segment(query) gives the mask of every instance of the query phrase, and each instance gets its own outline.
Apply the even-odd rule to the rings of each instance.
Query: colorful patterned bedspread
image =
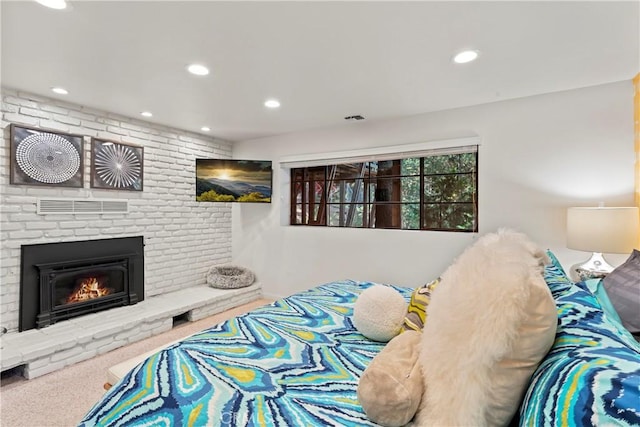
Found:
[[[568,427],[595,426],[640,426],[640,346],[629,332],[603,310],[599,301],[584,283],[573,284],[566,276],[560,266],[546,267],[545,278],[557,303],[559,321],[555,342],[551,350],[534,374],[521,409],[520,426],[564,426]]]
[[[383,344],[370,341],[357,332],[351,322],[352,309],[358,295],[372,283],[344,281],[324,285],[289,297],[212,327],[169,347],[146,360],[110,389],[81,421],[80,426],[128,426],[132,425],[159,426],[356,426],[375,425],[368,421],[356,397],[358,379],[370,361],[382,349]],[[396,288],[408,298],[412,289]]]

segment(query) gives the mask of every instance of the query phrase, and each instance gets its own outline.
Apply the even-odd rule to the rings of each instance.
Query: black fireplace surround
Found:
[[[21,249],[21,266],[19,331],[45,327],[60,321],[114,307],[134,304],[144,299],[144,245],[142,236],[132,237],[42,244],[23,245]]]

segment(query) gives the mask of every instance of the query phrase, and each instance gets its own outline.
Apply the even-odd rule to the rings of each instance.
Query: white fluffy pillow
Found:
[[[363,291],[358,297],[354,306],[353,321],[354,325],[359,332],[366,337],[374,341],[387,342],[397,335],[400,330],[407,311],[408,304],[400,293],[395,289],[389,286],[376,284]]]
[[[427,426],[492,426],[507,425],[516,412],[530,377],[554,341],[557,319],[556,306],[542,275],[542,267],[548,260],[545,254],[523,234],[506,229],[480,238],[473,246],[466,249],[444,273],[429,306],[429,319],[423,331],[420,359],[425,381],[425,391],[420,410],[416,418],[417,424]]]

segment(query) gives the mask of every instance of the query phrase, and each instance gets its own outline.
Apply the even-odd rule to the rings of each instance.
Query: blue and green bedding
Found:
[[[556,301],[559,321],[554,345],[534,374],[520,411],[520,426],[561,426],[565,427],[598,426],[640,426],[640,345],[619,321],[598,281],[573,283],[566,276],[555,257],[554,264],[546,268],[545,278]]]
[[[350,426],[376,425],[369,422],[357,400],[356,391],[359,378],[370,361],[382,348],[383,344],[370,341],[356,331],[351,321],[352,310],[357,296],[372,283],[343,281],[328,284],[294,295],[207,329],[159,352],[134,369],[109,390],[81,421],[80,426],[122,426],[126,425],[173,426],[317,426],[337,425]],[[396,288],[408,298],[412,289]]]
[[[169,347],[148,359],[129,373],[97,402],[81,422],[81,426],[359,426],[376,425],[368,421],[357,400],[356,391],[359,378],[370,361],[382,348],[383,344],[370,341],[356,331],[351,321],[352,309],[358,294],[373,283],[344,281],[324,285],[292,296],[215,326]],[[605,302],[584,283],[573,284],[554,258],[555,263],[545,269],[545,277],[558,307],[558,328],[554,345],[534,374],[520,410],[520,426],[621,426],[640,425],[640,346],[607,309]],[[413,289],[396,288],[408,299]]]

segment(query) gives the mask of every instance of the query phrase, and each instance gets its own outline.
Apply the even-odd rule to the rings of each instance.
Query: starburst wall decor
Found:
[[[92,138],[91,187],[95,188],[120,190],[143,191],[143,147]]]
[[[10,183],[20,185],[51,185],[69,187],[83,187],[83,136],[75,135],[12,124],[10,128],[11,149],[10,174]]]

